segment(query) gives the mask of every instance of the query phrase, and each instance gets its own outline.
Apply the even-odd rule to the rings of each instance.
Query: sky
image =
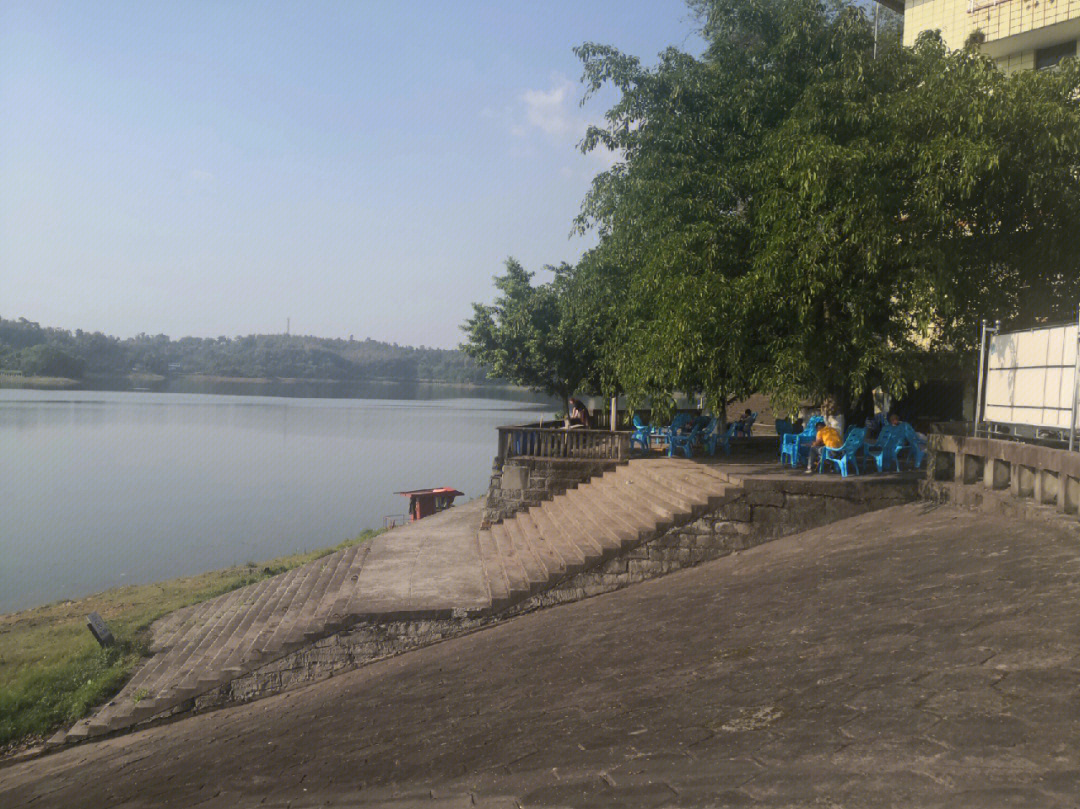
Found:
[[[59,3],[6,1],[0,5],[0,316],[127,337],[139,333],[206,336],[283,332],[289,318],[292,333],[454,348],[473,301],[491,302],[492,279],[511,255],[531,270],[578,258],[595,240],[569,235],[592,177],[617,158],[608,153],[581,154],[577,147],[589,122],[598,122],[615,97],[609,92],[582,107],[581,65],[571,49],[587,40],[613,45],[651,65],[668,45],[700,54],[694,21],[682,0],[566,0],[481,2],[159,2]]]

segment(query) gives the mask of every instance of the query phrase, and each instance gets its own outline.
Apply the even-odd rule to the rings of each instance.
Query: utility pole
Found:
[[[286,330],[285,335],[288,336],[290,335],[290,330],[291,320],[288,316],[287,319]]]

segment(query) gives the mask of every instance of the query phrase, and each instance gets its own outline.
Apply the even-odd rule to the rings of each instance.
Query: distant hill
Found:
[[[220,377],[249,378],[289,378],[357,381],[375,379],[434,381],[477,384],[494,383],[474,361],[458,350],[403,346],[366,339],[361,341],[275,334],[211,338],[184,337],[174,340],[165,335],[141,335],[126,340],[101,333],[45,327],[27,319],[7,320],[0,317],[0,369],[21,371],[24,375],[81,378],[85,375],[122,375],[138,373],[163,375],[202,374]]]

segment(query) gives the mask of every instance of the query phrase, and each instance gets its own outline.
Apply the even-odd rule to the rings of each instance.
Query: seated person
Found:
[[[827,425],[833,428],[842,436],[845,431],[845,417],[842,411],[834,399],[829,397],[822,406],[821,411]]]
[[[570,426],[579,426],[587,428],[590,426],[590,417],[587,409],[580,400],[574,399],[572,402],[572,408],[569,422]]]
[[[866,420],[865,424],[867,441],[872,441],[876,439],[886,424],[890,423],[890,416],[895,414],[887,414],[882,410]]]
[[[843,445],[843,440],[838,431],[827,424],[820,424],[817,429],[816,438],[809,448],[806,474],[812,474],[814,463],[820,463],[820,459],[825,448],[837,449]]]
[[[748,407],[736,424],[734,435],[748,436],[750,428],[753,423],[753,417],[752,412]]]

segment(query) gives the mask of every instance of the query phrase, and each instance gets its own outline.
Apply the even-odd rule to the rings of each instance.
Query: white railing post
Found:
[[[984,391],[984,379],[986,355],[985,349],[987,326],[987,322],[984,318],[981,323],[979,357],[979,364],[977,382],[977,398],[973,421],[973,436],[977,437],[981,420],[982,414]]]
[[[1077,335],[1077,354],[1074,369],[1074,380],[1070,426],[1069,443],[1069,451],[1073,451],[1075,447],[1077,427],[1078,411],[1080,411],[1080,306],[1078,306]]]

